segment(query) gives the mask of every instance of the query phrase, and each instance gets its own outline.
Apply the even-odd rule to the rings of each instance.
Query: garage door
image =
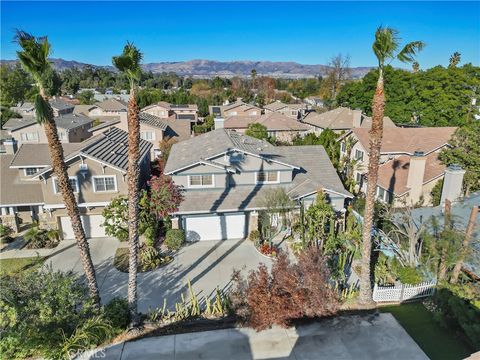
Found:
[[[243,214],[229,214],[210,216],[189,217],[185,219],[185,223],[186,237],[187,241],[219,240],[244,238],[246,230],[246,216]]]
[[[86,237],[90,238],[101,237],[106,237],[104,229],[105,228],[100,225],[103,224],[104,219],[102,215],[92,215],[88,216],[81,216],[81,218]],[[69,217],[61,217],[60,219],[63,236],[63,239],[74,239],[74,235],[72,225]]]

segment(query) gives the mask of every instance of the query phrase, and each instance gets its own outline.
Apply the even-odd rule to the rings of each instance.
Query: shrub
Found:
[[[171,250],[177,250],[184,244],[185,240],[185,234],[183,230],[179,229],[172,229],[166,232],[165,245]]]
[[[153,247],[155,243],[156,235],[157,232],[155,227],[153,224],[145,229],[144,235],[145,239],[145,244],[149,247]]]
[[[94,308],[85,285],[77,281],[76,275],[46,270],[36,272],[32,271],[19,273],[14,276],[0,276],[0,326],[2,337],[0,344],[0,352],[5,359],[34,357],[53,358],[59,358],[58,352],[65,355],[64,349],[72,350],[67,343],[72,341],[72,336],[82,336],[82,341],[77,344],[76,350],[84,350],[87,345],[97,345],[106,339],[107,332],[93,332],[94,328],[108,330],[109,326],[103,318],[96,319],[94,327],[84,327],[89,320],[100,315],[98,311]]]
[[[474,305],[474,302],[464,297],[464,289],[460,289],[466,285],[460,285],[454,286],[447,284],[443,284],[435,293],[433,300],[439,311],[433,317],[445,327],[452,328],[463,333],[476,351],[480,350],[480,308]]]
[[[249,235],[248,239],[251,241],[255,243],[259,241],[261,239],[260,232],[259,230],[252,230]]]
[[[40,229],[38,226],[34,225],[25,233],[24,238],[28,243],[26,247],[30,249],[53,248],[57,246],[59,242],[58,230],[48,230]]]
[[[397,274],[400,281],[404,284],[412,284],[412,285],[420,283],[423,279],[422,276],[416,268],[410,267],[401,267],[397,270]]]
[[[292,264],[285,253],[280,253],[274,263],[270,274],[266,266],[262,264],[248,275],[248,282],[235,272],[233,280],[237,284],[231,294],[231,303],[237,315],[250,326],[259,331],[270,327],[275,324],[285,327],[289,326],[293,320],[305,317],[317,317],[335,314],[338,308],[339,301],[337,292],[328,284],[329,274],[326,261],[317,247],[311,247],[299,254],[298,263]]]
[[[111,300],[104,308],[104,316],[110,323],[116,332],[120,332],[128,327],[130,320],[130,313],[128,307],[128,303],[126,299],[117,297]]]
[[[11,236],[13,233],[13,229],[9,226],[1,224],[0,225],[0,243],[8,243],[12,241],[13,241],[13,238]]]

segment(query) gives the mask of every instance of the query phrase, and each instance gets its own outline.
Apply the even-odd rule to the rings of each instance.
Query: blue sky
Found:
[[[350,54],[352,66],[372,66],[376,64],[371,48],[374,31],[381,24],[397,28],[406,41],[423,40],[428,44],[418,59],[422,68],[448,64],[449,57],[455,50],[462,53],[462,62],[480,63],[480,2],[241,2],[34,2],[1,2],[1,59],[11,59],[15,57],[16,44],[12,43],[13,31],[17,27],[37,35],[48,35],[54,50],[54,57],[102,65],[110,64],[112,55],[119,53],[126,40],[133,41],[145,54],[144,62],[179,61],[194,59],[294,61],[306,64],[325,64],[336,53]]]

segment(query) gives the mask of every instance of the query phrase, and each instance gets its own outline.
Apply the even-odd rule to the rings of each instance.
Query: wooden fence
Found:
[[[435,290],[436,284],[436,280],[428,282],[424,282],[416,285],[410,285],[404,284],[392,286],[379,286],[375,283],[373,294],[373,300],[377,302],[401,302],[414,299],[426,297],[433,295]]]

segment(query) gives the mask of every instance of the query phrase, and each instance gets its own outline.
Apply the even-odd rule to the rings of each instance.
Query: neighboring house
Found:
[[[449,141],[456,129],[455,127],[432,127],[428,128],[384,128],[380,160],[379,175],[377,185],[377,198],[381,201],[390,203],[396,208],[421,202],[425,205],[431,204],[431,191],[437,182],[443,178],[446,167],[439,161],[438,156],[441,150],[449,146]],[[369,128],[355,128],[340,139],[341,146],[340,157],[347,156],[346,149],[346,137],[352,137],[356,143],[351,147],[350,158],[356,160],[358,164],[354,173],[354,177],[359,188],[362,192],[366,191],[365,179],[368,170]]]
[[[239,100],[231,104],[219,106],[209,106],[210,113],[216,117],[221,117],[226,118],[230,116],[260,116],[262,113],[262,109],[254,105],[247,104]]]
[[[128,133],[116,128],[112,128],[99,135],[80,143],[62,144],[71,184],[80,210],[85,232],[87,237],[105,237],[102,213],[113,197],[127,194]],[[14,155],[0,155],[2,175],[1,182],[0,206],[2,221],[21,218],[25,222],[39,221],[41,227],[59,229],[64,239],[74,239],[72,227],[55,180],[47,144],[23,144]],[[141,139],[140,148],[140,166],[141,176],[140,187],[144,184],[149,174],[151,144]]]
[[[189,122],[172,118],[160,118],[144,112],[139,112],[140,128],[140,135],[141,139],[145,140],[152,144],[151,153],[152,160],[161,154],[159,147],[160,142],[164,139],[169,138],[173,138],[178,141],[182,141],[190,138],[191,136],[190,123]],[[128,132],[128,125],[126,117],[121,118],[123,119],[114,119],[100,124],[90,129],[90,133],[94,136],[103,132],[108,128],[116,127]]]
[[[120,100],[125,103],[129,103],[128,102],[130,98],[130,95],[126,93],[124,94],[101,94],[97,91],[95,89],[94,94],[94,99],[99,102],[101,102],[110,99]]]
[[[96,109],[98,109],[98,106],[94,105],[75,105],[73,113],[76,114],[80,114],[89,117],[91,112]]]
[[[16,106],[9,108],[13,111],[23,116],[34,116],[35,114],[35,107],[33,103],[29,102],[22,102],[24,103],[20,103]]]
[[[73,113],[74,107],[72,104],[62,99],[54,97],[53,99],[49,100],[49,102],[52,108],[55,117],[59,116]]]
[[[359,110],[354,110],[344,107],[340,107],[333,110],[322,113],[313,112],[313,111],[306,114],[302,121],[310,126],[311,130],[317,134],[319,134],[326,129],[330,129],[337,133],[341,133],[355,128],[371,128],[371,118],[366,116]],[[384,128],[396,127],[392,120],[386,116],[384,119]]]
[[[142,111],[143,112],[153,115],[162,119],[167,118],[172,118],[179,120],[189,120],[193,123],[196,123],[198,118],[197,114],[198,110],[198,106],[195,104],[189,104],[181,105],[171,104],[167,102],[161,101],[160,102],[153,104],[143,108]]]
[[[179,226],[186,230],[187,241],[245,238],[250,232],[258,227],[258,211],[264,209],[262,199],[267,189],[283,187],[289,196],[298,203],[302,201],[308,206],[313,202],[318,191],[324,191],[328,200],[338,212],[344,208],[345,199],[353,197],[344,188],[323,147],[319,146],[275,146],[266,142],[226,129],[218,129],[173,145],[165,169],[165,174],[170,175],[176,184],[184,188],[184,199],[174,216],[174,226]]]
[[[108,121],[120,119],[127,119],[128,104],[124,101],[112,98],[94,104],[92,109],[88,111],[88,116],[94,119],[98,119],[102,121]]]
[[[47,143],[48,141],[43,126],[37,122],[35,116],[25,116],[21,118],[11,118],[3,125],[4,129],[8,130],[8,134],[16,140],[19,146],[28,143]],[[93,120],[83,115],[69,113],[54,118],[57,127],[57,131],[60,141],[64,143],[82,142],[91,136],[90,130]]]
[[[303,136],[309,131],[309,127],[307,125],[280,113],[273,112],[259,116],[228,116],[224,122],[224,128],[234,130],[244,134],[249,125],[253,123],[258,123],[264,125],[267,129],[268,135],[275,138],[280,141],[290,142],[297,136]],[[216,128],[220,126],[221,128],[221,121],[218,117],[215,121]]]
[[[276,101],[272,103],[264,106],[265,114],[274,113],[274,112],[279,113],[294,119],[300,119],[304,116],[306,109],[306,104],[285,104],[280,101]]]
[[[306,98],[305,97],[304,102],[310,106],[321,107],[324,105],[322,99],[318,97],[313,97],[311,96]]]

